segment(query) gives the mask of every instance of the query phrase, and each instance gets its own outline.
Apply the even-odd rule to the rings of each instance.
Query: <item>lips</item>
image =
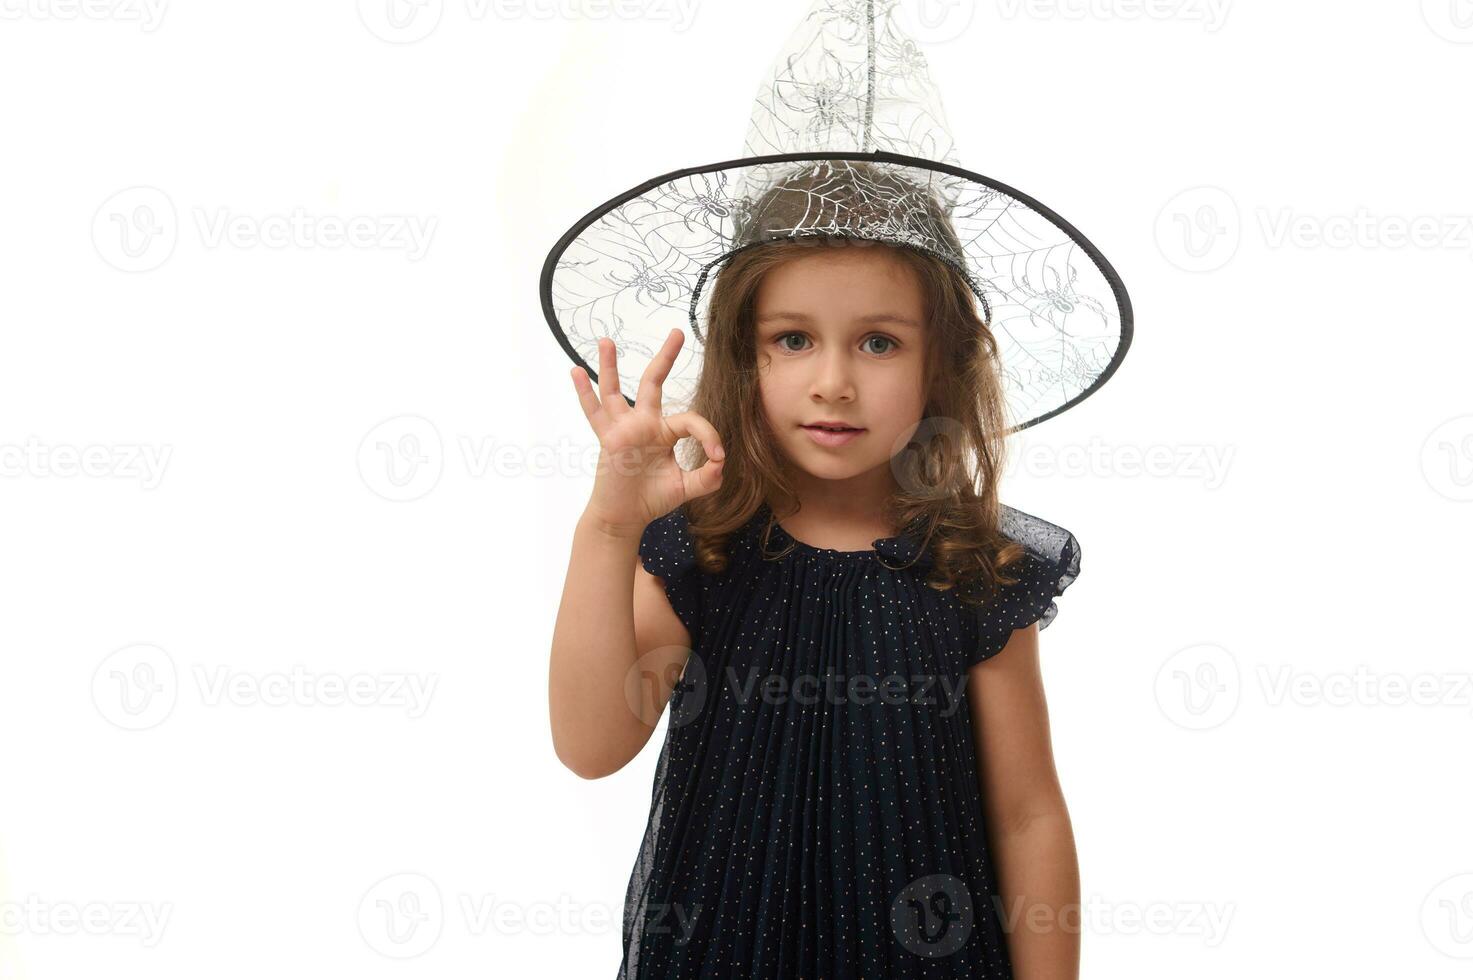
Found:
[[[805,424],[802,427],[806,429],[816,429],[825,431],[844,432],[863,431],[861,427],[857,427],[841,423],[824,423]]]
[[[800,425],[809,435],[811,440],[818,445],[831,448],[842,447],[859,438],[866,430],[861,428],[845,426],[838,428],[824,428],[822,424]]]

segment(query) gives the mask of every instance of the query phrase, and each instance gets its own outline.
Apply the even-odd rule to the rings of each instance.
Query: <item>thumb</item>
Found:
[[[720,486],[725,458],[716,460],[710,460],[696,470],[681,473],[686,500],[713,493]]]

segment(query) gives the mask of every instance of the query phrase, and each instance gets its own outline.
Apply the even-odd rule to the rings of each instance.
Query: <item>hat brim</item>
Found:
[[[622,391],[631,392],[672,328],[695,328],[665,382],[663,403],[678,410],[688,406],[699,376],[702,285],[709,274],[733,254],[754,243],[740,239],[737,226],[753,184],[767,181],[775,166],[834,160],[877,165],[926,188],[946,205],[970,284],[979,296],[997,344],[1012,433],[1033,426],[1080,403],[1110,379],[1129,349],[1133,330],[1132,305],[1119,275],[1095,245],[1055,212],[1024,193],[990,178],[941,162],[883,152],[833,152],[750,157],[675,171],[646,181],[593,209],[559,239],[547,256],[539,282],[543,312],[559,345],[596,380],[597,340],[608,335],[618,347]],[[907,245],[935,253],[946,251],[875,227],[855,236]],[[846,229],[820,224],[791,234],[846,234]]]

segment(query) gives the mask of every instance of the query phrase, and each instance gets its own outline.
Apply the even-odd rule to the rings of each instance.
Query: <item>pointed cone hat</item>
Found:
[[[699,379],[710,283],[727,259],[742,250],[777,240],[812,237],[870,240],[912,248],[941,259],[962,275],[976,297],[978,314],[996,338],[1011,433],[1075,406],[1109,379],[1128,350],[1132,329],[1131,305],[1119,276],[1093,244],[1055,212],[1017,190],[962,168],[922,48],[902,31],[894,13],[897,0],[815,0],[759,90],[740,159],[680,170],[649,180],[594,209],[561,237],[546,259],[540,284],[542,306],[554,335],[571,359],[596,379],[600,337],[614,340],[625,400],[674,327],[690,333],[664,385],[662,403],[670,413],[687,410]]]

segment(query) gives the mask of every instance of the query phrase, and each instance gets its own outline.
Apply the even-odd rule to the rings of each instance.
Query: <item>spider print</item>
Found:
[[[795,124],[800,122],[804,131],[826,130],[837,127],[851,130],[855,121],[859,97],[856,93],[853,79],[848,76],[849,69],[831,52],[825,52],[824,60],[826,64],[818,81],[800,81],[790,61],[789,70],[773,82],[774,99],[784,107],[798,114]]]
[[[725,223],[733,216],[733,204],[725,195],[725,182],[720,186],[713,186],[708,174],[700,174],[700,179],[704,189],[700,191],[693,186],[684,193],[676,193],[673,188],[662,202],[679,218],[688,232],[696,232],[692,221],[698,222],[707,230],[719,235],[724,234]]]
[[[908,78],[925,73],[928,66],[928,62],[917,44],[912,40],[907,38],[896,45],[893,54],[893,70],[890,74],[899,78]]]
[[[695,206],[693,210],[696,214],[704,217],[711,216],[724,219],[730,216],[731,210],[722,200],[711,194],[700,194],[688,201]],[[687,227],[689,227],[689,222],[687,217]]]
[[[848,43],[855,43],[864,38],[868,32],[870,20],[867,0],[836,0],[825,9],[816,11],[814,15],[822,33]],[[876,0],[875,4],[877,17],[883,18],[896,0]]]
[[[1051,266],[1044,269],[1045,277],[1052,280],[1052,284],[1034,294],[1059,316],[1050,316],[1048,308],[1041,311],[1050,322],[1061,321],[1076,311],[1077,306],[1084,306],[1103,319],[1108,315],[1103,305],[1093,297],[1079,294],[1074,287],[1079,272],[1071,265],[1068,270],[1069,279],[1066,283],[1061,277],[1059,270]],[[1061,334],[1068,336],[1067,331],[1060,322],[1058,328]],[[1029,287],[1026,281],[1022,285]]]
[[[612,331],[602,320],[596,320],[591,326],[597,327],[600,331],[582,340],[581,345],[585,367],[599,363],[600,355],[598,348],[598,341],[607,337],[613,344],[618,358],[622,364],[628,357],[653,358],[655,351],[646,344],[637,342],[626,336],[620,320],[616,317],[616,323]],[[621,385],[623,385],[625,372],[620,371]],[[590,370],[591,376],[595,373]]]
[[[655,305],[665,305],[679,293],[682,284],[679,277],[651,269],[642,258],[632,256],[631,261],[638,264],[632,277],[623,279],[611,271],[605,273],[606,280],[620,287],[620,291],[633,290],[636,301],[642,303],[649,299]],[[651,299],[655,294],[660,294],[658,299]]]

